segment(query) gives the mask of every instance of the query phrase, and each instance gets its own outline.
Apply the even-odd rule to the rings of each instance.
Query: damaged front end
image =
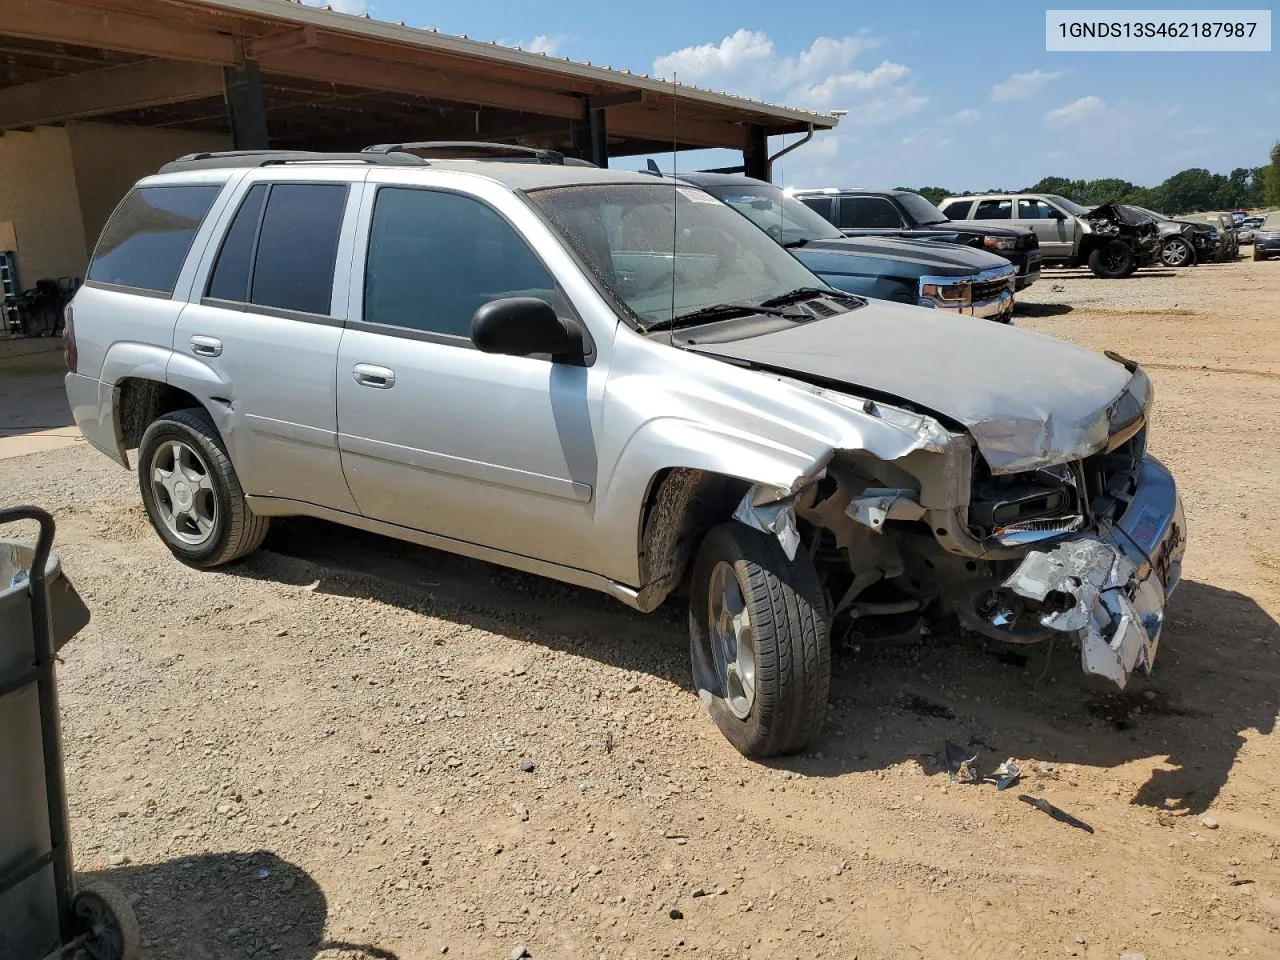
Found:
[[[892,460],[858,451],[838,451],[787,490],[752,486],[738,504],[735,519],[776,536],[790,558],[806,551],[826,591],[833,633],[857,641],[917,636],[929,621],[953,614],[969,630],[1008,643],[1039,643],[1061,635],[1079,644],[1083,670],[1124,688],[1135,669],[1151,670],[1162,630],[1166,599],[1178,584],[1186,539],[1184,514],[1172,475],[1146,451],[1146,418],[1151,398],[1150,383],[1137,366],[1127,364],[1133,376],[1127,389],[1095,419],[1077,423],[1071,437],[1047,423],[1032,456],[1018,456],[1013,444],[990,446],[996,430],[947,431],[934,419],[883,405],[843,398],[915,435]],[[1045,436],[1076,443],[1044,445]]]

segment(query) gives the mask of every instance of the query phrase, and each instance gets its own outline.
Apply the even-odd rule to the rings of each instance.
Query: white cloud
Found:
[[[1090,95],[1078,99],[1048,112],[1045,118],[1054,122],[1077,122],[1107,110],[1107,103],[1098,97]]]
[[[539,34],[529,41],[520,45],[524,50],[534,53],[543,53],[550,55],[556,54],[569,39],[566,35],[560,34],[551,35]]]
[[[1003,102],[1027,100],[1035,96],[1049,84],[1063,76],[1066,71],[1043,71],[1038,69],[1029,72],[1013,74],[1006,80],[993,86],[991,90],[990,99],[997,102]]]
[[[334,11],[347,14],[358,15],[366,13],[367,9],[366,0],[303,0],[308,6],[328,6]]]
[[[914,90],[910,68],[887,60],[870,69],[857,69],[852,64],[862,54],[876,47],[880,41],[866,34],[842,37],[819,36],[806,49],[795,55],[780,55],[772,39],[766,33],[742,28],[718,42],[686,47],[655,59],[653,72],[659,77],[677,77],[681,82],[816,110],[838,108],[849,109],[851,123],[877,123],[909,114],[926,105],[928,99]]]
[[[945,118],[944,122],[953,123],[967,123],[976,121],[982,117],[981,111],[973,108],[965,108],[950,116]]]
[[[914,129],[914,115],[928,104],[928,98],[916,88],[914,72],[906,65],[888,60],[864,65],[859,59],[879,46],[880,41],[866,32],[847,36],[819,36],[799,52],[780,51],[768,33],[742,28],[718,41],[685,47],[655,59],[654,75],[702,87],[812,110],[844,109],[850,112],[836,131],[819,135],[814,141],[782,160],[774,170],[779,182],[795,184],[848,183],[851,176],[877,180],[875,164],[887,154],[901,155],[900,137]],[[881,152],[871,161],[864,156],[868,128],[889,127],[902,120],[908,128],[887,136],[873,148]]]

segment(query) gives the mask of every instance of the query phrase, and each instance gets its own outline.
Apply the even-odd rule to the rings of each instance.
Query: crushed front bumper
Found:
[[[1139,465],[1138,488],[1126,511],[1114,525],[1045,550],[1032,550],[1002,587],[1042,606],[1041,625],[1079,639],[1083,671],[1110,679],[1123,689],[1138,666],[1150,674],[1163,628],[1165,602],[1179,582],[1186,539],[1184,512],[1172,475],[1158,460],[1148,456]]]

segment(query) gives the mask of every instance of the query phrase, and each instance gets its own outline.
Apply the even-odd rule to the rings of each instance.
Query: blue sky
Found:
[[[503,0],[481,4],[426,4],[412,0],[329,0],[333,8],[537,50],[603,65],[670,77],[674,71],[684,82],[796,106],[850,111],[836,130],[791,153],[775,172],[775,181],[787,185],[939,185],[954,189],[1024,186],[1048,174],[1077,178],[1117,176],[1148,186],[1193,165],[1228,174],[1232,167],[1262,165],[1280,132],[1280,53],[1051,53],[1044,51],[1044,9],[1103,6],[1096,3],[862,3],[813,0],[799,6],[753,0],[704,0],[686,4]],[[681,168],[725,162],[723,156],[682,154]],[[1188,9],[1247,7],[1200,1]],[[1128,9],[1154,6],[1130,1]]]

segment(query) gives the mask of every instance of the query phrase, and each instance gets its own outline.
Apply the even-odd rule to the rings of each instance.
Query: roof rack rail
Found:
[[[366,152],[336,152],[269,150],[244,150],[240,151],[199,152],[185,155],[163,165],[158,172],[168,173],[194,169],[234,167],[238,168],[310,163],[357,163],[387,165],[423,166],[428,162],[422,158],[403,152],[370,153]]]
[[[396,152],[425,152],[449,154],[452,159],[475,159],[514,162],[535,162],[552,165],[595,166],[587,161],[565,156],[561,151],[494,142],[474,141],[419,141],[413,142],[378,144],[365,147],[363,152],[376,155],[383,155]]]

